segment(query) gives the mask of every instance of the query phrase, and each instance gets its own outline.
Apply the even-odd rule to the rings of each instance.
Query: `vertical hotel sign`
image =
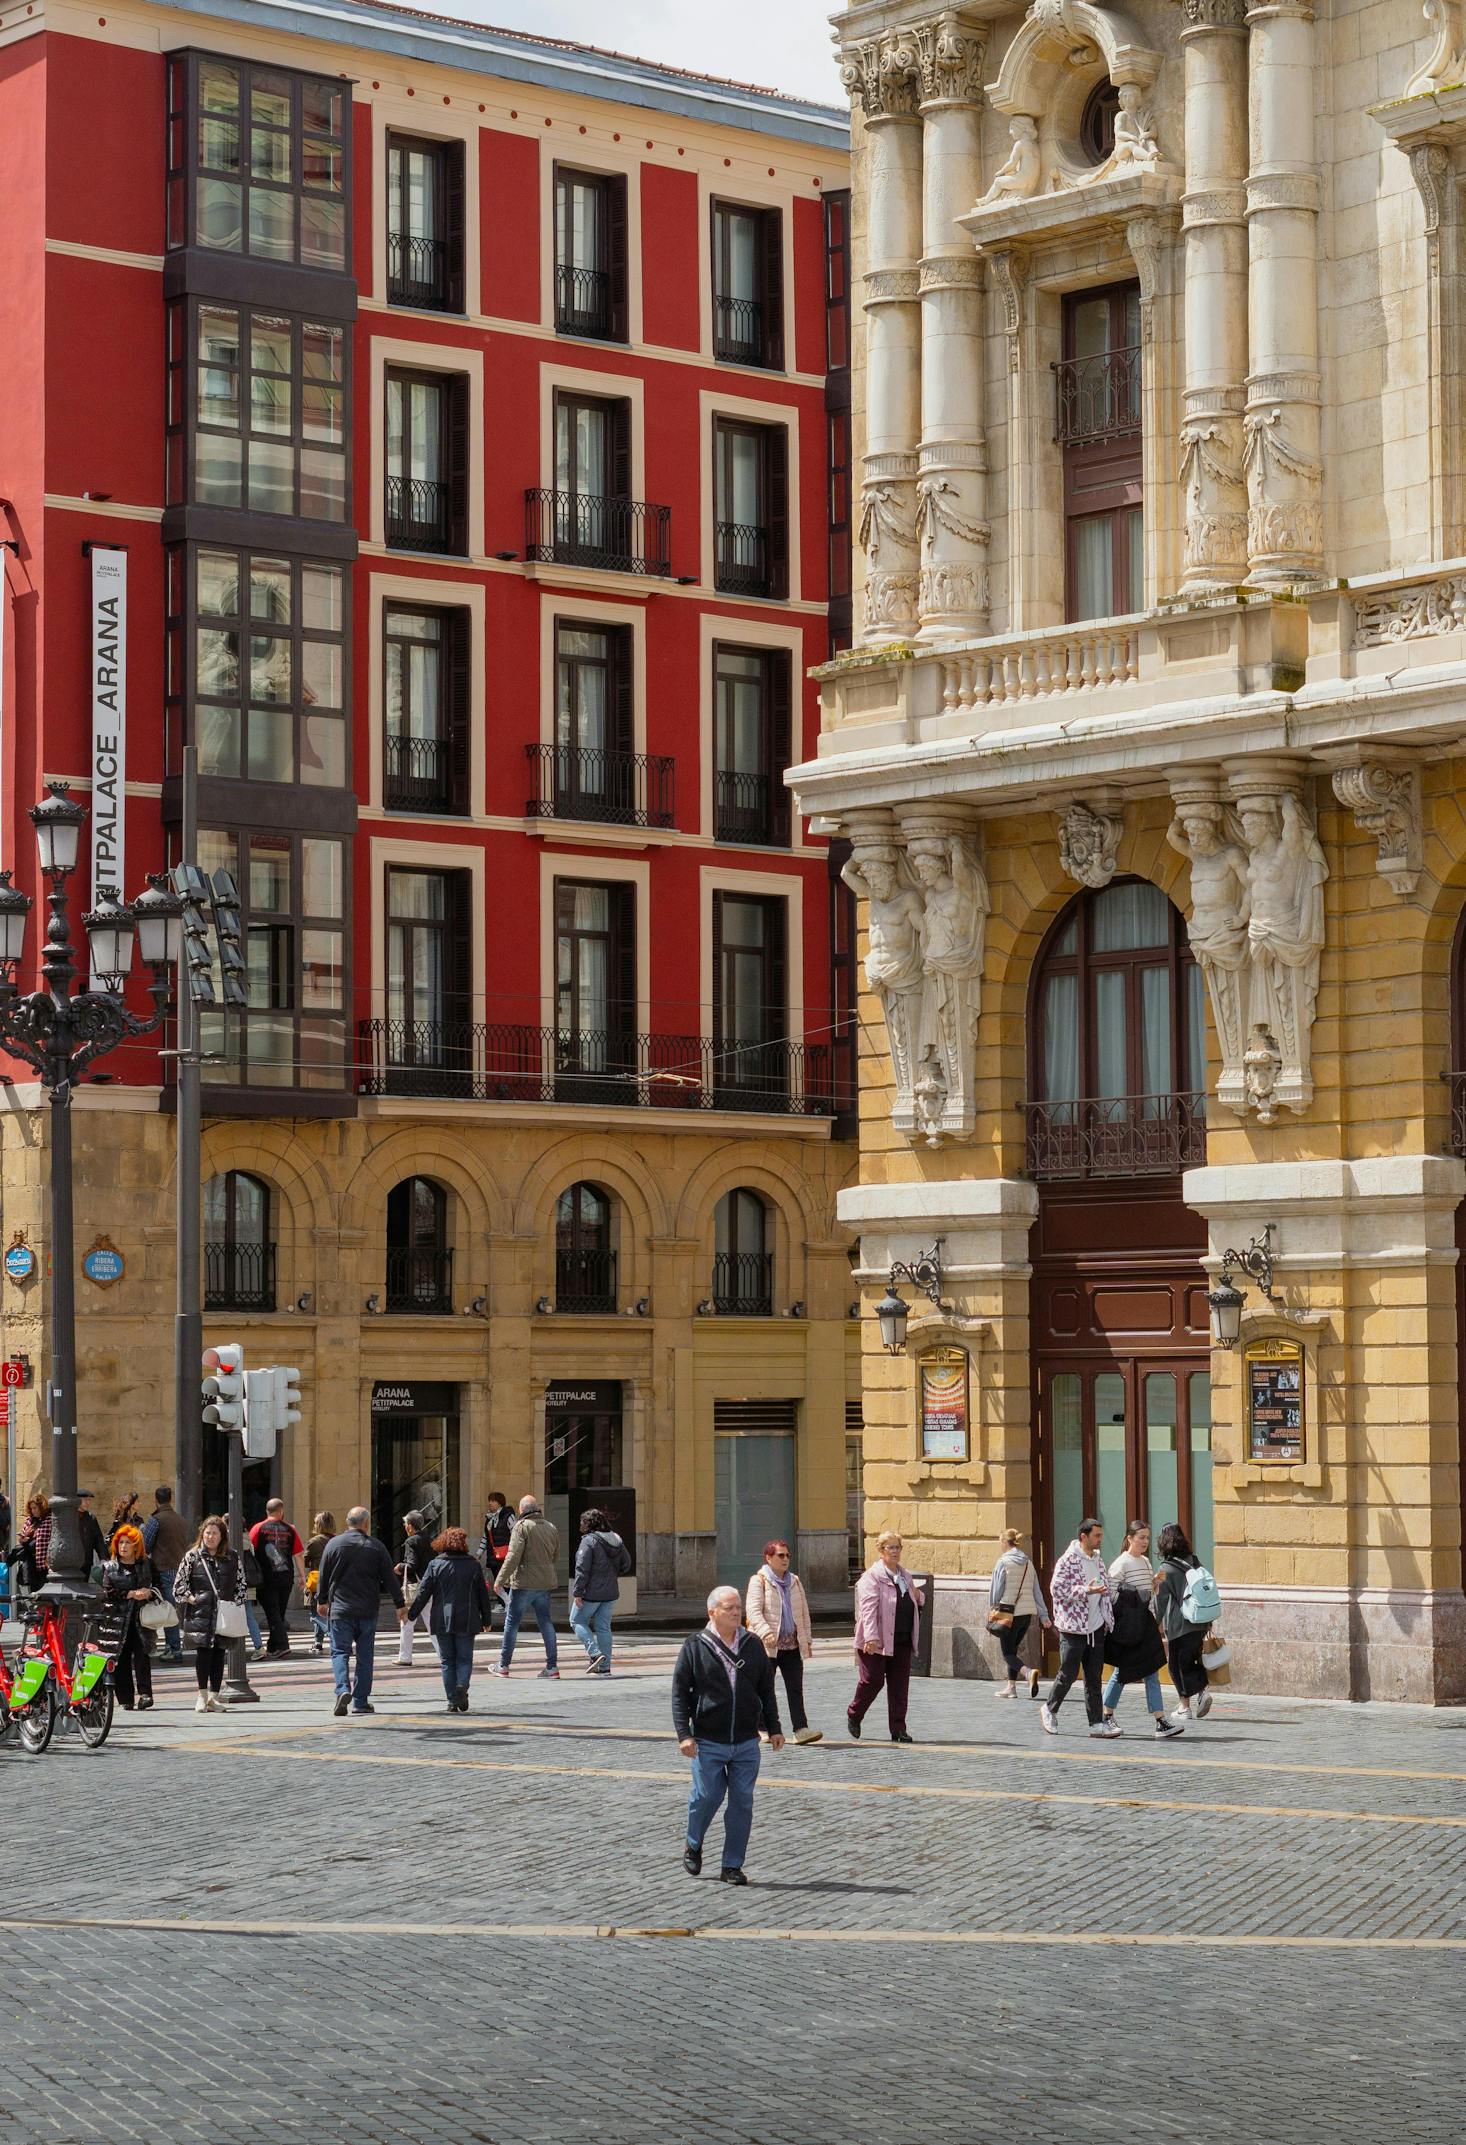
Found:
[[[93,546],[91,552],[92,586],[92,741],[91,894],[94,903],[103,889],[111,888],[121,897],[124,888],[127,599],[127,553],[123,549]]]

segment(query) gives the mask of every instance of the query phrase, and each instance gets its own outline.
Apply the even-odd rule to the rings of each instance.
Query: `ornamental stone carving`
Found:
[[[974,1112],[972,1086],[989,895],[985,876],[961,808],[910,808],[899,828],[889,814],[855,813],[849,828],[853,852],[842,876],[867,906],[866,984],[880,1000],[887,1030],[893,1077],[893,1122],[897,1130],[934,1146],[971,1135]]]
[[[1289,443],[1282,404],[1268,408],[1250,410],[1244,420],[1244,464],[1248,488],[1248,548],[1250,559],[1276,569],[1314,574],[1324,545],[1320,496],[1322,465]],[[1265,388],[1265,383],[1254,382],[1254,389]]]
[[[859,101],[868,120],[916,118],[919,81],[917,48],[909,32],[902,31],[887,37],[863,41],[846,49],[842,69],[842,82],[852,101]]]
[[[1359,827],[1376,838],[1378,871],[1398,895],[1411,895],[1418,885],[1422,867],[1421,777],[1417,767],[1376,757],[1334,770],[1332,780],[1336,800],[1351,811]]]
[[[1010,370],[1018,371],[1020,359],[1023,295],[1027,274],[1027,254],[1021,247],[982,248],[982,256],[991,270],[994,284],[999,294],[1003,309],[1005,331],[1008,337]]]
[[[916,25],[915,32],[923,106],[948,103],[975,103],[981,98],[983,61],[986,49],[985,38],[964,26],[957,11],[949,9],[936,21]]]
[[[1123,830],[1122,812],[1095,809],[1081,800],[1075,800],[1065,810],[1059,819],[1058,842],[1061,865],[1066,874],[1087,888],[1098,891],[1109,884],[1117,867],[1117,849]]]
[[[1424,0],[1423,15],[1427,27],[1433,34],[1433,45],[1428,55],[1406,84],[1404,95],[1408,97],[1426,94],[1446,84],[1459,84],[1466,78],[1466,32],[1460,0]]]
[[[985,546],[990,542],[991,531],[988,523],[975,521],[958,511],[959,490],[949,477],[928,471],[919,478],[917,488],[916,532],[919,538],[931,541],[940,529],[964,542]]]
[[[1188,922],[1191,949],[1206,982],[1222,1062],[1216,1089],[1217,1099],[1232,1110],[1242,1109],[1246,1090],[1243,1061],[1246,1045],[1248,857],[1240,842],[1236,822],[1222,802],[1214,772],[1172,783],[1175,816],[1166,838],[1191,866],[1191,909]]]
[[[1019,113],[1011,118],[1009,128],[1012,144],[1008,157],[997,172],[978,206],[986,206],[995,202],[1028,199],[1038,191],[1040,177],[1040,156],[1035,118]]]
[[[1244,474],[1235,457],[1241,431],[1238,414],[1220,411],[1194,416],[1183,425],[1179,475],[1186,503],[1185,548],[1187,569],[1198,572],[1215,567],[1236,573],[1247,552],[1248,514]]]
[[[1312,1102],[1311,1037],[1324,937],[1323,887],[1329,872],[1297,768],[1260,759],[1229,774],[1247,858],[1248,901],[1247,932],[1249,968],[1247,1101],[1264,1123],[1272,1122],[1281,1106],[1301,1113]],[[1260,1068],[1263,1049],[1271,1055],[1271,1077]]]
[[[918,590],[920,613],[923,619],[975,613],[986,615],[990,608],[990,577],[987,568],[960,562],[947,561],[927,563],[920,568]]]
[[[1466,630],[1466,576],[1452,576],[1374,601],[1354,599],[1353,645],[1358,649]]]
[[[1188,30],[1241,31],[1245,25],[1246,0],[1183,0],[1183,8]]]

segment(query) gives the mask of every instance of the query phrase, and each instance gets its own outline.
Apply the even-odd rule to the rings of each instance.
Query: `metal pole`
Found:
[[[92,1593],[83,1552],[77,1509],[77,1454],[72,1140],[69,1079],[63,1072],[50,1093],[50,1213],[52,1364],[47,1398],[52,1440],[52,1530],[49,1553],[49,1577],[69,1595]]]
[[[228,1513],[230,1546],[243,1561],[246,1541],[243,1522],[242,1493],[243,1439],[238,1433],[230,1432],[228,1436]],[[256,1703],[259,1697],[248,1681],[246,1661],[247,1641],[243,1636],[228,1645],[225,1681],[221,1693],[227,1704]]]
[[[192,1529],[202,1518],[202,1404],[201,1391],[203,1338],[201,1267],[201,1074],[197,1051],[199,1024],[184,966],[180,962],[177,1001],[176,1149],[177,1161],[175,1371],[175,1506]],[[197,746],[190,744],[184,748],[183,782],[182,862],[197,862]]]

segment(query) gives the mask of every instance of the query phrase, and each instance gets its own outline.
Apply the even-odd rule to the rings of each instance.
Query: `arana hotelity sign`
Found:
[[[91,680],[92,722],[91,881],[93,903],[109,887],[121,897],[125,875],[126,666],[127,645],[127,551],[93,545],[91,552],[92,612]]]

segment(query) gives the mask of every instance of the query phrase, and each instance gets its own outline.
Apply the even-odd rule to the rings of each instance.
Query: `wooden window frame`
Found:
[[[419,604],[388,597],[382,607],[383,659],[383,787],[385,807],[391,811],[414,811],[460,817],[467,812],[470,771],[470,726],[472,614],[465,606]],[[425,645],[419,639],[393,632],[393,620],[404,615],[435,618],[440,624],[437,652],[439,722],[437,740],[445,749],[443,774],[435,802],[429,789],[421,800],[392,803],[394,792],[391,765],[393,734],[390,727],[388,681],[391,649]],[[404,668],[404,704],[408,693]]]
[[[1125,617],[1143,606],[1145,590],[1131,587],[1129,514],[1137,510],[1144,515],[1143,456],[1139,390],[1136,386],[1136,422],[1110,435],[1062,446],[1065,537],[1065,616],[1077,620],[1079,523],[1109,518],[1114,609],[1107,615]],[[1138,285],[1132,281],[1066,293],[1062,301],[1061,328],[1062,362],[1074,363],[1076,307],[1106,298],[1111,309],[1109,350],[1138,350],[1140,346],[1121,339],[1125,310],[1138,293]]]
[[[194,294],[171,301],[167,329],[167,397],[166,494],[168,504],[249,516],[252,526],[263,530],[300,524],[282,543],[301,543],[303,529],[347,531],[353,522],[352,438],[352,334],[344,322],[286,306]],[[288,432],[268,430],[252,422],[251,380],[282,377],[252,364],[253,324],[257,320],[286,320],[291,330],[291,417]],[[235,401],[237,420],[233,425],[199,418],[201,316],[205,314],[232,314],[236,320]],[[254,446],[285,444],[291,451],[291,508],[287,514],[250,503],[250,460]],[[199,495],[199,439],[238,440],[240,453],[238,500],[203,500]],[[306,513],[303,461],[306,452],[332,455],[340,467],[339,513]],[[340,442],[305,437],[304,392],[308,385],[340,393]],[[305,375],[305,335],[309,330],[336,336],[341,370],[335,380]]]
[[[465,183],[466,148],[464,142],[412,135],[389,129],[386,135],[387,181],[387,296],[389,305],[458,314],[464,311],[466,244]],[[439,250],[432,278],[407,277],[393,267],[393,247],[411,244],[414,234],[394,230],[391,218],[393,173],[405,157],[415,153],[431,158],[438,168],[435,190],[435,228],[426,241]],[[406,199],[402,174],[398,175],[399,199]]]
[[[625,174],[594,171],[556,163],[552,179],[553,290],[556,334],[579,339],[625,343],[628,339],[629,240],[628,233],[628,186]],[[579,271],[577,265],[561,258],[560,238],[563,197],[572,186],[596,190],[601,200],[599,225],[602,236],[597,263],[588,273],[605,278],[604,304],[587,309],[574,304],[575,289],[572,279]]]
[[[169,254],[192,252],[215,262],[241,260],[263,269],[297,268],[319,275],[349,277],[352,271],[352,85],[344,78],[244,59],[236,55],[187,49],[168,54],[168,184],[165,241]],[[253,174],[248,138],[252,121],[244,119],[254,86],[261,76],[289,83],[291,113],[288,128],[291,176],[283,181]],[[199,103],[199,78],[203,69],[233,69],[239,76],[239,159],[237,167],[202,162],[203,122],[208,116],[227,125],[228,114],[205,115]],[[290,194],[294,205],[294,239],[289,259],[250,246],[250,195],[255,190]],[[239,186],[240,242],[236,248],[213,245],[197,237],[200,180]],[[302,255],[302,203],[311,199],[342,203],[340,259],[310,260]],[[308,184],[305,167],[307,144],[340,161],[340,186]],[[339,99],[340,131],[307,124],[312,93]]]
[[[784,282],[783,209],[715,197],[710,201],[710,239],[713,355],[717,362],[740,364],[774,372],[784,368],[783,286]],[[743,218],[754,225],[756,334],[745,338],[733,334],[724,314],[740,303],[730,292],[733,222]]]
[[[712,425],[715,585],[719,593],[787,600],[789,586],[789,429],[781,424],[742,419],[729,414],[717,414]],[[723,510],[733,491],[732,445],[739,436],[755,438],[758,454],[758,518],[752,525],[733,522]],[[747,531],[754,540],[750,549],[744,538],[729,541],[733,531]]]

